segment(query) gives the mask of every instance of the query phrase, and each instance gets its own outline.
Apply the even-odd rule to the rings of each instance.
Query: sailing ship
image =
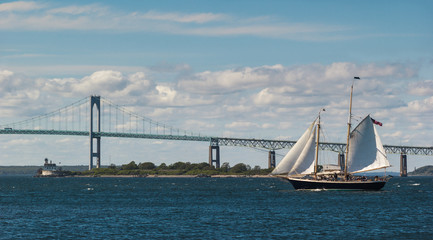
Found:
[[[353,82],[352,82],[350,97],[348,128],[347,141],[344,165],[339,161],[339,165],[327,165],[322,166],[318,164],[320,137],[320,114],[324,109],[319,112],[318,116],[296,143],[272,172],[271,174],[289,181],[296,190],[305,189],[363,190],[379,190],[383,188],[388,180],[386,177],[380,178],[376,176],[372,179],[362,176],[358,176],[353,174],[366,172],[380,169],[390,167],[382,143],[374,125],[380,123],[373,119],[368,115],[359,123],[357,127],[351,130]]]

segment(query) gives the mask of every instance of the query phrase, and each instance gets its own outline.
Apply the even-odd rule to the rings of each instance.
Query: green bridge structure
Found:
[[[220,151],[220,146],[234,146],[264,149],[268,151],[268,167],[275,167],[275,150],[291,148],[297,141],[282,140],[235,138],[205,136],[189,131],[179,129],[153,120],[149,118],[132,112],[127,109],[99,96],[90,96],[52,112],[17,122],[0,125],[0,134],[49,135],[59,135],[82,136],[88,137],[90,142],[89,161],[89,170],[95,167],[94,160],[96,160],[96,168],[101,168],[101,137],[129,138],[154,139],[164,140],[209,142],[209,164],[219,168],[221,160]],[[400,154],[400,176],[407,176],[407,155],[418,155],[433,156],[433,147],[398,146],[392,145],[383,145],[387,154]],[[319,144],[320,150],[339,152],[339,162],[343,161],[346,144],[324,142]]]

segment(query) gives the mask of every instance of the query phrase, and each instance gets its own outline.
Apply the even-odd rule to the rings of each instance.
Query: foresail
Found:
[[[313,172],[314,172],[315,147],[315,142],[316,136],[315,132],[316,128],[314,128],[307,143],[290,172],[289,171],[289,175],[298,174],[309,174]]]
[[[369,171],[384,168],[390,166],[389,161],[387,159],[384,148],[370,117],[369,115],[361,121],[361,122],[352,132],[350,136],[349,145],[348,168],[348,172],[355,173]]]
[[[316,121],[314,121],[304,133],[301,137],[294,145],[281,161],[271,173],[272,175],[287,174],[292,170],[302,152],[303,152],[311,137],[311,135],[314,135],[313,127],[314,127]]]

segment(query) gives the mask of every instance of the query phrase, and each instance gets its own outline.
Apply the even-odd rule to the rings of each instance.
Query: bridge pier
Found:
[[[273,150],[269,151],[268,158],[268,168],[274,168],[276,167],[275,152],[276,151]]]
[[[338,155],[338,165],[342,171],[344,170],[345,162],[345,154],[340,152]]]
[[[212,166],[215,161],[215,166],[216,168],[220,168],[220,150],[219,146],[209,146],[209,165]],[[215,153],[215,159],[214,156],[214,151]]]
[[[101,123],[100,118],[100,96],[90,96],[90,128],[89,132],[90,140],[90,154],[89,169],[90,171],[93,167],[93,160],[96,156],[96,168],[100,168],[101,149],[100,124]],[[96,132],[93,131],[94,116],[94,106],[96,106]],[[96,140],[96,152],[94,152],[94,140]],[[99,134],[94,134],[97,133]]]
[[[407,177],[407,156],[403,151],[400,156],[400,176],[403,177]]]
[[[209,151],[209,165],[213,167],[213,163],[215,163],[215,167],[218,168],[220,168],[220,156],[219,139],[217,138],[211,138],[210,142]],[[215,151],[215,155],[214,154]],[[213,157],[215,156],[215,158]]]

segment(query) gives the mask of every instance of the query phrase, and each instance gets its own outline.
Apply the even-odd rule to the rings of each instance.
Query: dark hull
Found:
[[[381,189],[386,185],[386,181],[337,181],[315,180],[302,179],[290,178],[286,178],[293,186],[297,190],[311,190],[315,189],[336,190],[364,190],[377,191]]]

